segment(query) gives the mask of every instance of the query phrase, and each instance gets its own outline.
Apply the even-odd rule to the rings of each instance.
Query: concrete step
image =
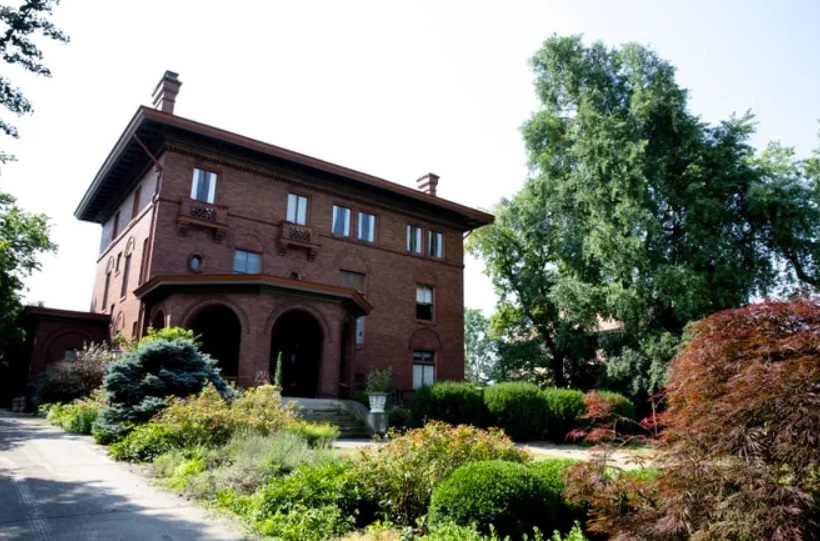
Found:
[[[328,399],[284,398],[285,401],[295,401],[300,407],[299,413],[302,418],[310,421],[334,424],[340,429],[341,437],[350,438],[370,437],[366,419],[367,410],[357,403],[351,401]]]

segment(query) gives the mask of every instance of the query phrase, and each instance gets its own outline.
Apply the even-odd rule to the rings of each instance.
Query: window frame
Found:
[[[374,243],[376,242],[377,215],[363,211],[358,211],[357,236],[358,240],[363,242]],[[362,226],[363,222],[363,216],[369,217],[368,223],[371,225],[369,232],[368,238],[363,236],[363,230]]]
[[[436,351],[432,350],[414,350],[412,352],[412,387],[414,391],[420,389],[421,387],[434,384],[436,380]],[[416,378],[417,367],[421,369],[421,377],[419,382]],[[426,382],[426,376],[429,371],[429,382]]]
[[[365,346],[366,326],[366,316],[360,316],[355,320],[354,327],[354,343],[357,348],[361,348]]]
[[[334,204],[332,210],[331,232],[334,236],[343,237],[350,237],[350,230],[352,213],[351,208]],[[341,223],[342,227],[342,232],[337,231],[337,219],[340,213],[343,217]]]
[[[235,274],[260,274],[262,271],[262,253],[238,248],[234,252],[232,271]],[[256,272],[249,272],[248,270],[249,256],[253,255],[257,257],[257,268]],[[237,258],[240,254],[244,254],[244,270],[237,270]]]
[[[442,232],[432,230],[428,230],[427,241],[427,256],[442,260],[444,256],[444,236]],[[436,243],[432,242],[434,238],[438,239]],[[438,248],[437,249],[434,254],[434,248]]]
[[[190,199],[199,202],[209,204],[216,204],[217,197],[217,187],[219,174],[215,171],[199,167],[194,167],[192,177],[190,195]],[[205,199],[201,199],[198,197],[199,193],[198,173],[205,174],[209,182]]]
[[[340,278],[341,286],[347,288],[354,289],[361,294],[365,296],[367,281],[367,275],[364,273],[349,270],[345,269],[341,269],[337,272]],[[350,280],[347,279],[347,277],[355,277],[361,277],[361,289],[358,288],[350,284]]]
[[[415,254],[423,254],[423,228],[417,225],[409,224],[407,226],[406,248],[407,252]],[[417,242],[417,246],[414,250],[411,238]],[[414,231],[416,235],[411,235]]]
[[[416,321],[426,321],[431,322],[435,321],[435,289],[433,286],[426,284],[416,284]],[[425,290],[429,291],[429,296],[430,298],[429,303],[420,300],[420,292]],[[425,317],[421,317],[421,311],[424,307],[429,307],[429,318]]]
[[[123,299],[127,296],[128,292],[128,283],[130,275],[130,270],[132,258],[132,253],[127,253],[125,257],[124,268],[122,274],[122,282],[121,287],[120,298]]]
[[[309,198],[310,197],[296,193],[290,192],[288,194],[286,206],[286,213],[285,217],[286,221],[298,225],[307,225],[309,205]],[[293,201],[295,206],[292,207],[292,202]],[[291,211],[293,208],[293,217]]]

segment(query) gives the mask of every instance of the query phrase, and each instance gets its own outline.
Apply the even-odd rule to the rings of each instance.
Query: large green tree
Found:
[[[723,308],[742,306],[751,296],[769,293],[791,275],[810,285],[817,279],[817,200],[810,174],[816,175],[817,161],[801,161],[777,146],[757,157],[748,140],[755,127],[750,113],[709,126],[688,110],[686,91],[677,84],[673,67],[647,48],[633,44],[610,49],[600,42],[587,46],[578,36],[549,38],[531,61],[541,107],[522,127],[531,173],[521,192],[497,207],[497,221],[473,235],[468,249],[483,258],[501,299],[493,326],[514,329],[524,338],[538,337],[543,346],[541,362],[548,367],[555,385],[580,385],[601,350],[607,353],[610,376],[632,382],[634,394],[650,391],[662,384],[664,371],[686,324]],[[598,333],[605,321],[619,322],[618,332]]]

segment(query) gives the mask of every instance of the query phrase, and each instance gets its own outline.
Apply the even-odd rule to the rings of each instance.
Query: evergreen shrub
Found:
[[[548,432],[548,426],[550,415],[547,401],[544,395],[535,384],[524,382],[506,382],[492,385],[484,389],[484,401],[488,412],[490,425],[503,429],[509,437],[516,441],[533,441],[543,439]]]
[[[485,418],[485,408],[482,396],[482,391],[473,384],[465,382],[452,382],[447,381],[436,383],[430,386],[425,386],[415,392],[411,405],[412,422],[416,426],[421,426],[428,421],[435,420],[443,421],[450,424],[466,424],[476,426],[482,426]]]
[[[546,439],[559,443],[566,441],[567,434],[578,426],[579,419],[585,412],[584,393],[578,390],[555,388],[549,388],[542,391],[549,413],[547,425]]]

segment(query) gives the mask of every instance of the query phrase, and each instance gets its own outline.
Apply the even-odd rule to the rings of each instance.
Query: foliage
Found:
[[[262,385],[243,390],[239,397],[233,400],[230,409],[230,421],[234,431],[245,432],[254,432],[264,435],[273,433],[296,422],[297,416],[296,406],[283,406],[280,396],[273,385]]]
[[[16,205],[16,199],[9,194],[0,192],[0,367],[6,367],[12,363],[14,354],[21,348],[23,338],[21,329],[17,326],[17,318],[21,310],[21,293],[24,279],[40,268],[37,258],[40,254],[56,251],[56,245],[49,240],[49,224],[47,215],[27,213]],[[0,20],[8,8],[0,6]],[[0,88],[9,83],[0,76]],[[6,125],[0,119],[0,130]],[[0,37],[0,48],[4,38]]]
[[[479,309],[465,308],[464,313],[465,380],[481,385],[497,378],[496,363],[495,341],[490,338],[488,331],[489,321]]]
[[[497,459],[515,462],[526,462],[531,459],[527,453],[516,448],[512,441],[496,430],[486,431],[465,425],[451,426],[433,420],[420,429],[414,429],[401,436],[391,434],[392,439],[383,445],[363,450],[355,464],[355,478],[364,500],[371,502],[385,515],[400,524],[410,525],[425,512],[434,487],[458,466],[472,461]]]
[[[560,491],[545,482],[525,465],[501,461],[480,461],[461,466],[439,484],[433,492],[428,518],[432,524],[450,521],[463,525],[475,524],[480,532],[489,533],[492,524],[499,535],[518,537],[534,528],[549,532],[557,525]]]
[[[643,441],[648,434],[649,427],[643,423],[637,423],[635,419],[635,406],[629,399],[618,393],[600,390],[591,390],[583,397],[586,411],[580,418],[584,420],[582,426],[568,434],[568,439],[582,439],[588,442],[616,442],[625,443]]]
[[[392,366],[382,369],[372,369],[367,376],[365,392],[369,394],[376,393],[384,393],[388,392],[392,375]]]
[[[337,426],[329,423],[318,423],[299,420],[286,425],[285,430],[297,435],[306,441],[312,447],[329,447],[338,438],[340,431]]]
[[[453,424],[468,424],[481,427],[486,417],[484,404],[481,390],[471,383],[463,382],[449,382],[445,381],[435,383],[431,386],[425,386],[415,392],[411,403],[412,421],[414,425],[420,426],[429,420],[438,420]]]
[[[58,361],[47,366],[37,383],[33,397],[35,404],[42,404],[52,402],[69,402],[75,399],[88,396],[101,385],[108,365],[113,359],[112,353],[106,344],[100,344],[90,343],[83,346],[82,350],[77,351],[76,359],[72,361]]]
[[[183,338],[175,340],[156,339],[124,354],[110,364],[103,380],[103,387],[111,405],[102,411],[97,423],[99,435],[119,425],[144,423],[167,406],[166,396],[186,397],[198,393],[209,383],[223,396],[232,396],[233,392],[222,377],[213,360],[198,349],[191,339]]]
[[[590,464],[574,479],[575,498],[589,502],[593,518],[589,526],[596,531],[619,535],[621,539],[676,540],[681,538],[726,540],[745,539],[818,539],[820,511],[820,487],[818,483],[820,406],[817,334],[820,327],[820,306],[814,301],[799,299],[789,302],[766,302],[739,309],[719,312],[694,325],[692,337],[672,364],[664,417],[663,452],[655,462],[662,473],[650,487],[642,479],[614,478],[604,464]],[[612,500],[614,482],[626,483],[626,488],[615,486],[624,496],[619,500]]]
[[[313,466],[302,466],[289,475],[265,484],[254,497],[254,504],[250,511],[253,524],[262,534],[285,540],[319,540],[333,538],[353,529],[358,499],[357,487],[351,478],[351,465],[343,461],[332,461]]]
[[[411,427],[412,423],[412,411],[408,408],[401,406],[393,406],[387,409],[388,422],[388,426],[397,431],[403,431]]]
[[[603,360],[618,359],[610,374],[626,389],[648,394],[659,387],[685,325],[721,309],[741,306],[751,298],[790,283],[789,279],[816,285],[820,252],[820,193],[811,160],[798,161],[790,151],[776,148],[756,157],[750,142],[755,127],[751,114],[709,126],[688,109],[687,93],[675,80],[675,68],[647,48],[633,43],[611,49],[600,43],[585,45],[579,36],[549,38],[531,60],[540,107],[522,128],[532,174],[519,194],[498,204],[495,223],[477,231],[469,239],[468,250],[483,259],[499,295],[499,305],[491,323],[504,343],[512,345],[537,339],[541,354],[537,366],[547,369],[556,387],[590,388],[585,376],[595,372],[599,344],[605,346]],[[617,329],[605,333],[597,332],[602,321],[617,322]]]
[[[178,447],[176,434],[167,425],[150,422],[138,426],[117,441],[112,442],[108,449],[109,455],[116,460],[135,462],[149,462],[158,456]]]
[[[578,420],[586,411],[583,392],[576,390],[553,388],[549,388],[542,391],[549,414],[547,422],[546,438],[552,442],[564,442],[568,433],[578,426]]]
[[[176,326],[171,327],[165,327],[158,329],[149,327],[145,336],[141,337],[133,346],[127,349],[136,349],[158,340],[176,341],[177,340],[191,340],[198,348],[202,346],[198,339],[199,337],[191,330]]]
[[[91,434],[92,425],[95,420],[102,405],[98,397],[90,397],[83,399],[79,399],[67,404],[55,403],[42,405],[42,409],[46,414],[46,419],[52,424],[60,427],[67,432],[79,434]]]
[[[550,414],[545,397],[535,384],[524,382],[506,382],[493,385],[484,390],[484,399],[489,415],[489,424],[501,428],[513,439],[517,441],[529,441],[542,439],[548,431],[548,425]]]
[[[566,500],[563,496],[563,492],[566,488],[569,469],[580,462],[576,460],[556,458],[538,460],[529,465],[531,471],[540,478],[542,482],[549,486],[551,492],[559,495],[555,505],[555,521],[553,528],[563,531],[569,531],[575,521],[585,519],[585,509]]]
[[[283,388],[283,377],[282,352],[278,351],[274,375],[274,380],[273,385],[275,390],[281,391]]]

